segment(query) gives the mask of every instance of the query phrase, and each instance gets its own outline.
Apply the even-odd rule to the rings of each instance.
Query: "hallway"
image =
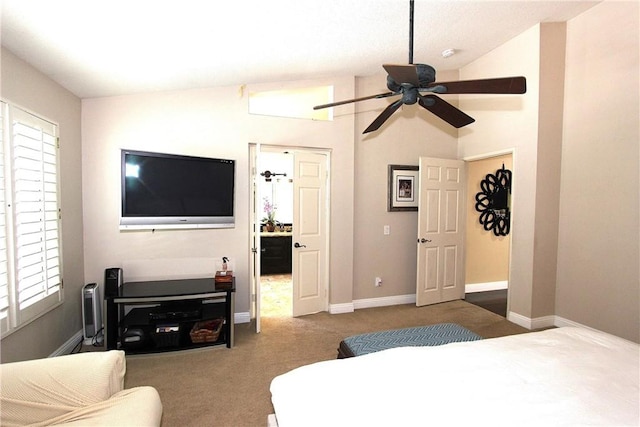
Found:
[[[507,297],[508,289],[503,289],[501,290],[478,292],[469,293],[465,294],[465,301],[483,308],[506,318],[507,306]]]
[[[291,274],[273,274],[269,275],[261,275],[260,279],[261,287],[261,306],[260,304],[261,317],[292,317],[292,278]]]

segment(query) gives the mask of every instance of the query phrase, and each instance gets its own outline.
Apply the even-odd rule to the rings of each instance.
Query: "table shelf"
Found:
[[[106,328],[107,332],[107,349],[121,349],[129,353],[149,353],[187,349],[218,345],[225,345],[229,348],[233,347],[234,329],[233,320],[234,316],[233,297],[236,288],[216,291],[213,279],[185,279],[185,280],[125,283],[116,295],[107,298]],[[212,342],[196,343],[191,342],[190,332],[195,323],[215,319],[222,319],[224,323],[217,340]]]

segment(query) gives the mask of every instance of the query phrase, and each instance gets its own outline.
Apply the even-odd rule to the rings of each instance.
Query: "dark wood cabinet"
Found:
[[[274,234],[267,236],[261,236],[261,274],[282,274],[291,273],[292,269],[292,235],[287,235]]]

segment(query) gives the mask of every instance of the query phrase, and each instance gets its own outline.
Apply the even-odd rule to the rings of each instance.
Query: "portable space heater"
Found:
[[[91,344],[97,342],[102,342],[101,334],[102,326],[102,321],[101,308],[102,302],[99,287],[95,282],[84,286],[82,290],[82,306],[83,326],[84,344]]]

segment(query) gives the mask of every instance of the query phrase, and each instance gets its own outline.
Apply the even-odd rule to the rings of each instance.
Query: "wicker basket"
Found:
[[[218,340],[224,321],[223,319],[215,319],[211,320],[196,322],[190,332],[190,335],[192,343],[201,343],[214,342]]]

